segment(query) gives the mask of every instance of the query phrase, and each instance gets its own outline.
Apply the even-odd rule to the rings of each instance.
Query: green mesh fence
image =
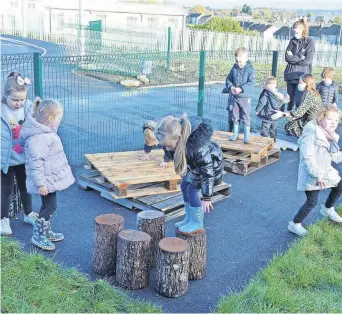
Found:
[[[198,109],[200,52],[121,52],[78,56],[69,56],[55,57],[49,56],[41,57],[42,81],[32,83],[41,85],[44,98],[58,99],[64,105],[64,116],[59,131],[70,163],[74,165],[83,163],[85,153],[95,153],[139,149],[143,147],[142,125],[146,119],[158,119],[167,114],[180,114],[185,112],[191,115],[197,115]],[[234,51],[205,52],[205,76],[203,108],[203,115],[213,121],[215,129],[227,130],[227,108],[228,95],[220,93],[225,85],[225,79],[235,60]],[[272,74],[272,51],[250,52],[250,58],[256,70],[257,82],[252,100],[252,127],[257,130],[261,124],[254,113],[265,79]],[[35,71],[32,54],[17,54],[13,55],[1,55],[2,82],[9,71],[17,71],[33,80]],[[317,55],[315,60],[314,73],[317,79],[324,65],[331,65],[333,56]],[[285,66],[281,53],[278,62],[278,79],[281,91],[285,92],[282,76]],[[342,65],[336,63],[336,80],[341,86]],[[29,97],[33,99],[34,89],[30,88]],[[281,132],[285,119],[278,128]]]

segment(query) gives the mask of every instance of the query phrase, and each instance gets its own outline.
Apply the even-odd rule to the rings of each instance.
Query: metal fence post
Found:
[[[277,51],[273,51],[272,64],[272,76],[277,77],[278,68],[278,64],[279,52]]]
[[[168,30],[168,41],[167,45],[168,43],[167,50],[167,71],[171,70],[170,69],[170,65],[171,53],[171,39],[172,41],[171,37],[172,35],[171,31],[171,27],[169,25]]]
[[[203,117],[203,112],[204,98],[205,78],[205,70],[206,52],[201,50],[200,55],[199,75],[199,79],[198,102],[198,107],[197,112],[198,116]]]
[[[34,78],[34,92],[35,96],[38,96],[42,98],[43,94],[42,69],[42,61],[40,53],[36,52],[34,53],[33,54],[33,58]]]

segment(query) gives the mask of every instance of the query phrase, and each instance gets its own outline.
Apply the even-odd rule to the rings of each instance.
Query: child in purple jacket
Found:
[[[33,244],[44,250],[54,250],[55,246],[52,242],[62,241],[65,236],[61,233],[56,233],[51,230],[50,218],[57,208],[56,192],[64,190],[74,183],[75,180],[73,176],[65,154],[63,148],[60,138],[57,134],[57,130],[63,115],[63,110],[61,104],[53,100],[44,100],[36,99],[33,105],[34,111],[34,116],[28,116],[24,124],[22,132],[22,137],[27,140],[25,144],[26,168],[27,179],[26,182],[28,194],[41,194],[42,204],[39,215],[34,227],[33,235],[31,240]]]

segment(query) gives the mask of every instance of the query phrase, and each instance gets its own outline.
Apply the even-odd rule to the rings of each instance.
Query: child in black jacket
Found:
[[[334,77],[334,69],[330,67],[328,67],[323,70],[321,76],[323,79],[317,86],[317,90],[321,96],[322,102],[324,106],[332,106],[337,107],[338,101],[338,86],[333,79]]]
[[[283,105],[289,103],[290,99],[288,95],[286,96],[277,91],[277,81],[275,77],[272,76],[267,79],[266,84],[266,88],[262,92],[259,98],[258,104],[256,108],[256,114],[262,121],[261,132],[261,136],[266,137],[270,137],[276,139],[276,135],[277,121],[281,118],[275,119],[277,120],[272,119],[272,115],[278,113]]]

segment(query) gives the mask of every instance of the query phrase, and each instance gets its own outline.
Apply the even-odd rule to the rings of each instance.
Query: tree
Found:
[[[206,12],[206,10],[204,6],[200,5],[196,5],[192,8],[191,12],[194,13],[205,14]]]
[[[249,15],[252,15],[252,8],[246,4],[244,4],[242,8],[241,12]]]
[[[342,16],[336,16],[333,21],[334,21],[335,25],[336,24],[342,25]]]
[[[232,32],[241,33],[243,32],[243,28],[241,26],[239,22],[232,18],[228,17],[214,17],[209,20],[209,22],[203,25],[194,25],[193,28],[197,28],[198,29],[214,31],[223,32]]]

